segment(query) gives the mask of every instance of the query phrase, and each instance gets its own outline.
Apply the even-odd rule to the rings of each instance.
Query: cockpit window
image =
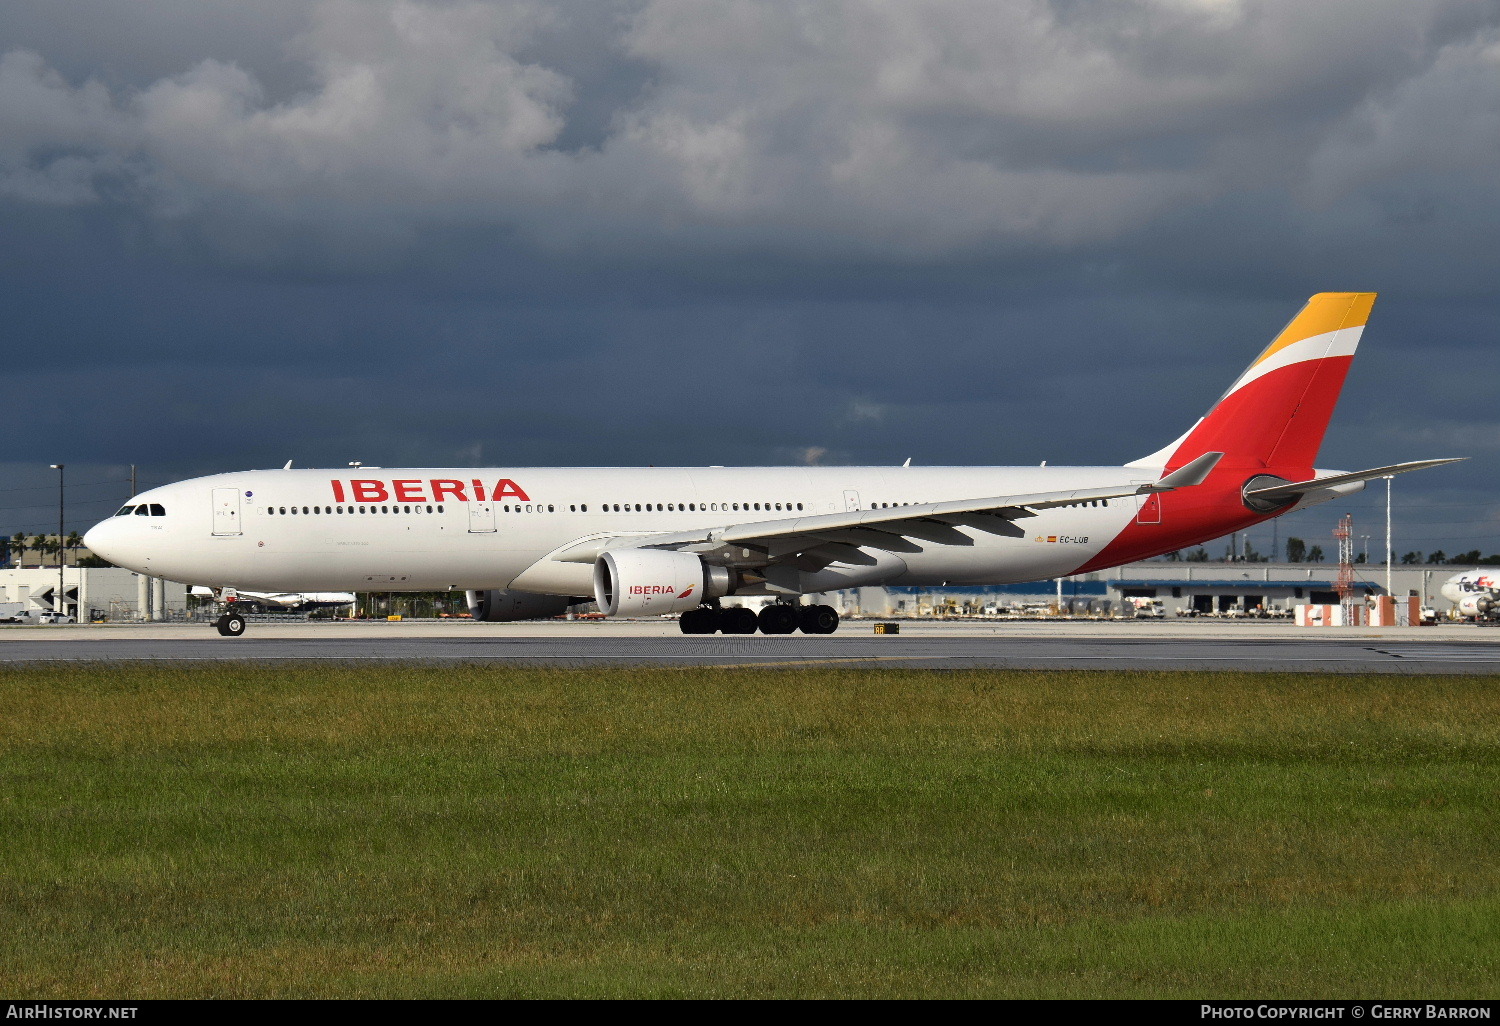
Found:
[[[150,511],[149,506],[146,504],[141,504],[136,507],[134,516],[150,516]]]
[[[136,507],[133,505],[126,505],[117,512],[116,516],[123,516],[130,515],[135,511]]]
[[[165,516],[165,510],[163,505],[158,503],[150,503],[150,516]]]

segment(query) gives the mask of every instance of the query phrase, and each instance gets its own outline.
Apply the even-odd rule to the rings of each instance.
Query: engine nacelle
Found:
[[[683,612],[696,607],[707,600],[730,593],[735,578],[728,568],[706,566],[696,554],[661,550],[636,548],[605,551],[595,563],[594,576],[595,598],[600,610],[607,615],[646,616]]]
[[[548,618],[563,614],[574,600],[564,597],[492,589],[466,592],[469,610],[475,620],[490,622],[505,622]]]
[[[1458,601],[1457,608],[1463,614],[1469,616],[1486,616],[1495,608],[1494,602],[1490,596],[1485,594],[1470,594],[1462,596]]]

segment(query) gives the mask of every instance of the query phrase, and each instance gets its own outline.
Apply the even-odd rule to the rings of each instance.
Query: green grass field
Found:
[[[1495,997],[1500,947],[1500,678],[1452,676],[832,670],[549,670],[478,667],[174,664],[0,670],[0,993],[14,997],[500,996]]]

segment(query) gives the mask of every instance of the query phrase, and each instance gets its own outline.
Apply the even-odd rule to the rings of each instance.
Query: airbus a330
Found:
[[[464,591],[477,620],[500,621],[549,617],[591,597],[609,617],[678,614],[682,633],[833,633],[840,619],[831,606],[801,603],[803,596],[868,585],[998,584],[1038,580],[1099,570],[1181,549],[1362,489],[1368,480],[1454,461],[1424,460],[1347,473],[1315,469],[1315,459],[1376,295],[1370,292],[1316,294],[1195,425],[1160,451],[1117,467],[453,468],[249,471],[203,477],[153,489],[89,531],[84,541],[93,552],[139,573],[213,587],[225,599],[242,592]],[[221,634],[239,636],[246,622],[232,607],[217,620]],[[759,613],[719,600],[748,595],[773,597]]]

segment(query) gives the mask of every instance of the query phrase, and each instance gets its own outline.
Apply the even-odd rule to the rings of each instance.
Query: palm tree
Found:
[[[73,562],[76,566],[78,560],[77,550],[83,545],[82,536],[75,530],[68,535],[66,541],[66,548],[72,551],[73,555]]]
[[[18,566],[22,564],[25,551],[27,538],[24,532],[18,532],[9,539],[12,564]]]
[[[31,537],[29,545],[29,548],[33,550],[44,560],[49,550],[50,538],[47,536],[38,534]]]

